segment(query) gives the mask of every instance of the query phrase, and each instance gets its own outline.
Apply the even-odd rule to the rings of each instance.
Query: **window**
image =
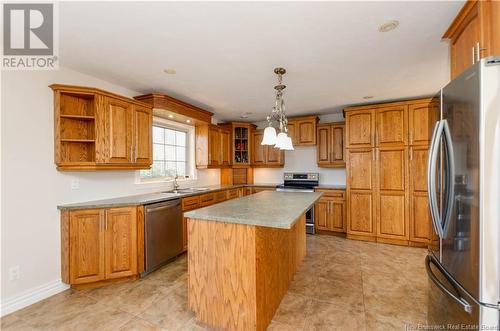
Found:
[[[181,129],[165,127],[157,125],[153,125],[153,163],[150,170],[141,170],[140,177],[144,179],[153,178],[172,178],[176,176],[183,177],[189,175],[188,166],[188,132]]]

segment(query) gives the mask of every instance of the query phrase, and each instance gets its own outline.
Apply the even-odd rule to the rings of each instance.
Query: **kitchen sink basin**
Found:
[[[186,188],[180,189],[164,192],[165,193],[175,193],[179,194],[188,193],[193,193],[205,191],[209,190],[209,188],[200,187],[196,187],[194,188]]]

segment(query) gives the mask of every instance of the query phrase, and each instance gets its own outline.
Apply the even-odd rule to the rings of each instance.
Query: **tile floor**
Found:
[[[425,249],[412,248],[347,240],[337,237],[317,235],[307,237],[307,256],[295,277],[268,330],[405,330],[406,325],[426,322],[427,302],[427,279],[424,266]],[[1,330],[80,330],[207,330],[205,326],[198,322],[187,308],[187,269],[186,256],[182,256],[174,262],[140,280],[97,289],[77,291],[69,290],[1,318]]]

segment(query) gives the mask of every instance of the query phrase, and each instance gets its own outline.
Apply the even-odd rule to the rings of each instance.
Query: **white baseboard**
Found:
[[[19,294],[1,301],[0,316],[4,316],[25,307],[49,297],[61,292],[69,288],[69,286],[65,284],[59,279],[58,280],[47,283],[31,289],[24,291]]]

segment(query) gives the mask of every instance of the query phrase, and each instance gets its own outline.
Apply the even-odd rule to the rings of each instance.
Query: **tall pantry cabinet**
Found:
[[[431,228],[429,210],[427,204],[426,172],[427,164],[427,151],[432,128],[435,120],[433,116],[436,105],[429,98],[409,101],[345,108],[344,113],[346,120],[345,129],[346,133],[347,207],[347,236],[352,239],[383,242],[396,244],[424,246],[428,242]]]

